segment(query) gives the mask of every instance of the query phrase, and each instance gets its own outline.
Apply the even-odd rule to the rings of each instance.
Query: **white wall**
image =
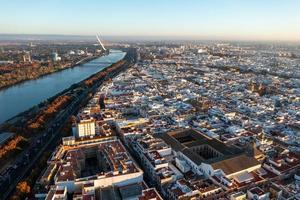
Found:
[[[211,165],[205,163],[201,163],[201,165],[200,165],[203,172],[204,172],[205,176],[213,176],[215,172]]]
[[[128,184],[138,183],[143,181],[143,172],[135,172],[137,173],[133,173],[121,175],[110,177],[99,179],[95,180],[94,183],[95,187],[105,187],[113,185],[119,186],[130,185]]]

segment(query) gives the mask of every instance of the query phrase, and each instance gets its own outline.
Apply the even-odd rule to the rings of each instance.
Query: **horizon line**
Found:
[[[255,39],[237,38],[238,39],[228,38],[223,38],[215,36],[207,36],[185,35],[187,36],[181,35],[101,35],[102,38],[105,37],[117,38],[125,40],[127,39],[134,40],[135,37],[137,41],[155,41],[159,40],[166,41],[210,41],[243,42],[295,42],[297,43],[300,42],[300,39],[291,40],[289,39],[258,39],[260,38]],[[64,34],[54,33],[56,34],[49,33],[51,34],[43,33],[0,33],[0,36],[9,36],[7,37],[14,36],[39,36],[44,37],[42,36],[55,37],[91,37],[89,38],[96,37],[94,36],[98,33],[95,33],[95,35],[89,34],[84,35],[80,34]],[[28,39],[16,39],[19,40],[33,40],[35,39],[31,39],[27,38]],[[1,37],[0,40],[2,40]],[[48,39],[43,39],[46,40]]]

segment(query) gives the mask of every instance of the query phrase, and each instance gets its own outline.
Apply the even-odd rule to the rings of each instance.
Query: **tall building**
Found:
[[[26,52],[23,56],[23,62],[31,62],[31,57],[30,52]]]
[[[55,61],[60,61],[61,59],[61,57],[59,57],[57,52],[54,52],[53,55],[52,60],[53,58],[53,61],[57,62]]]
[[[87,119],[85,120],[81,120],[77,125],[77,135],[75,136],[80,137],[94,136],[95,134],[95,120],[93,119]]]

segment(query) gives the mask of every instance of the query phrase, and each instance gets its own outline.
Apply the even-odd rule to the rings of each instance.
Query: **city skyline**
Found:
[[[183,39],[216,40],[267,40],[300,41],[300,27],[296,26],[300,21],[300,14],[296,12],[299,7],[300,3],[292,0],[284,1],[268,0],[263,2],[258,0],[250,1],[226,0],[204,1],[193,1],[184,2],[179,0],[162,2],[156,1],[100,1],[76,2],[67,0],[61,1],[38,1],[34,0],[26,1],[18,1],[2,2],[4,8],[0,15],[0,34],[44,34],[67,35],[94,35],[100,32],[101,35],[117,37],[134,37],[164,39]]]
[[[0,200],[106,200],[110,199],[129,200],[213,200],[283,200],[300,199],[300,25],[300,1],[292,0],[93,0],[86,1],[71,0],[2,0],[0,20]]]

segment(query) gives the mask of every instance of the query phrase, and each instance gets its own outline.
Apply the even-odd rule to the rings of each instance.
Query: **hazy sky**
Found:
[[[166,36],[196,39],[238,39],[261,40],[300,40],[300,0],[0,0],[0,33],[35,34],[61,34],[84,35],[93,35],[98,32],[104,35],[131,36]]]

